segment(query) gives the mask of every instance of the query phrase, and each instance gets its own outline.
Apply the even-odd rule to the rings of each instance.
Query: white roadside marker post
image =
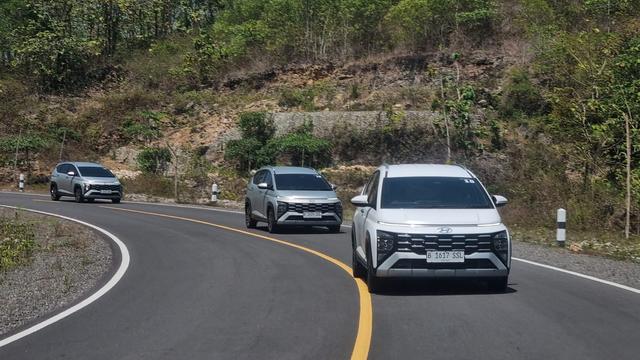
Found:
[[[216,203],[217,203],[218,199],[219,189],[217,184],[215,183],[213,183],[211,189],[211,202]]]
[[[561,208],[557,210],[557,243],[560,247],[564,247],[565,246],[566,236],[566,210]]]
[[[24,174],[21,173],[19,176],[19,190],[20,192],[24,192],[25,178]]]

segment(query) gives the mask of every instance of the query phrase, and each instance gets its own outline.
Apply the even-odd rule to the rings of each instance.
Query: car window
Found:
[[[265,174],[263,182],[266,182],[268,186],[273,186],[273,177],[270,171],[265,171]]]
[[[397,178],[385,178],[383,183],[381,201],[381,208],[402,209],[488,209],[493,207],[491,201],[478,181],[472,178],[440,177],[401,177]]]
[[[310,191],[332,191],[331,185],[319,174],[307,174],[275,174],[275,180],[276,186],[278,190],[287,190]]]
[[[262,180],[265,174],[265,170],[260,170],[254,175],[253,180],[253,184],[257,185],[258,184],[264,181],[262,181]]]
[[[85,177],[91,177],[112,178],[116,176],[110,171],[109,170],[102,167],[92,166],[83,166],[79,167],[80,174]]]
[[[367,196],[368,202],[373,205],[374,209],[376,206],[376,202],[377,198],[378,188],[380,172],[376,171],[373,176],[372,180],[369,185],[367,191],[368,189]]]
[[[70,171],[72,171],[72,166],[69,164],[63,164],[62,167],[63,165],[62,169],[62,173],[66,174]]]
[[[69,163],[67,171],[72,171],[77,175],[79,175],[79,173],[77,169],[74,165],[70,164]]]
[[[56,167],[56,172],[61,173],[65,173],[64,168],[65,168],[65,164],[61,164]]]

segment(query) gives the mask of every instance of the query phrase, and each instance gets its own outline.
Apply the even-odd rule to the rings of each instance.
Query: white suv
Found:
[[[411,164],[407,165],[384,165],[377,169],[359,196],[354,197],[351,201],[357,208],[353,218],[352,236],[353,256],[353,276],[366,277],[370,292],[375,292],[381,277],[458,277],[486,279],[491,290],[506,291],[511,260],[511,242],[508,230],[503,223],[496,208],[506,204],[508,199],[497,195],[491,196],[472,172],[462,166],[450,165]]]

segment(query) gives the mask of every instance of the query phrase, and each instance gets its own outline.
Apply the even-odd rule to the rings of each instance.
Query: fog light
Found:
[[[91,185],[89,184],[84,184],[84,190],[85,192],[90,190],[91,189]]]
[[[395,235],[391,233],[382,231],[377,231],[377,248],[379,252],[389,252],[393,250],[395,242]]]

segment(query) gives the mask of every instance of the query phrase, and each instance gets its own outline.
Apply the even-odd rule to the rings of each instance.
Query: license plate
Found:
[[[304,212],[303,214],[303,218],[308,219],[321,219],[322,217],[322,213],[320,212]]]
[[[111,194],[112,192],[112,190],[101,190],[100,193],[103,194]]]
[[[427,251],[426,255],[426,259],[427,263],[464,263],[464,250],[459,250],[457,251]]]

